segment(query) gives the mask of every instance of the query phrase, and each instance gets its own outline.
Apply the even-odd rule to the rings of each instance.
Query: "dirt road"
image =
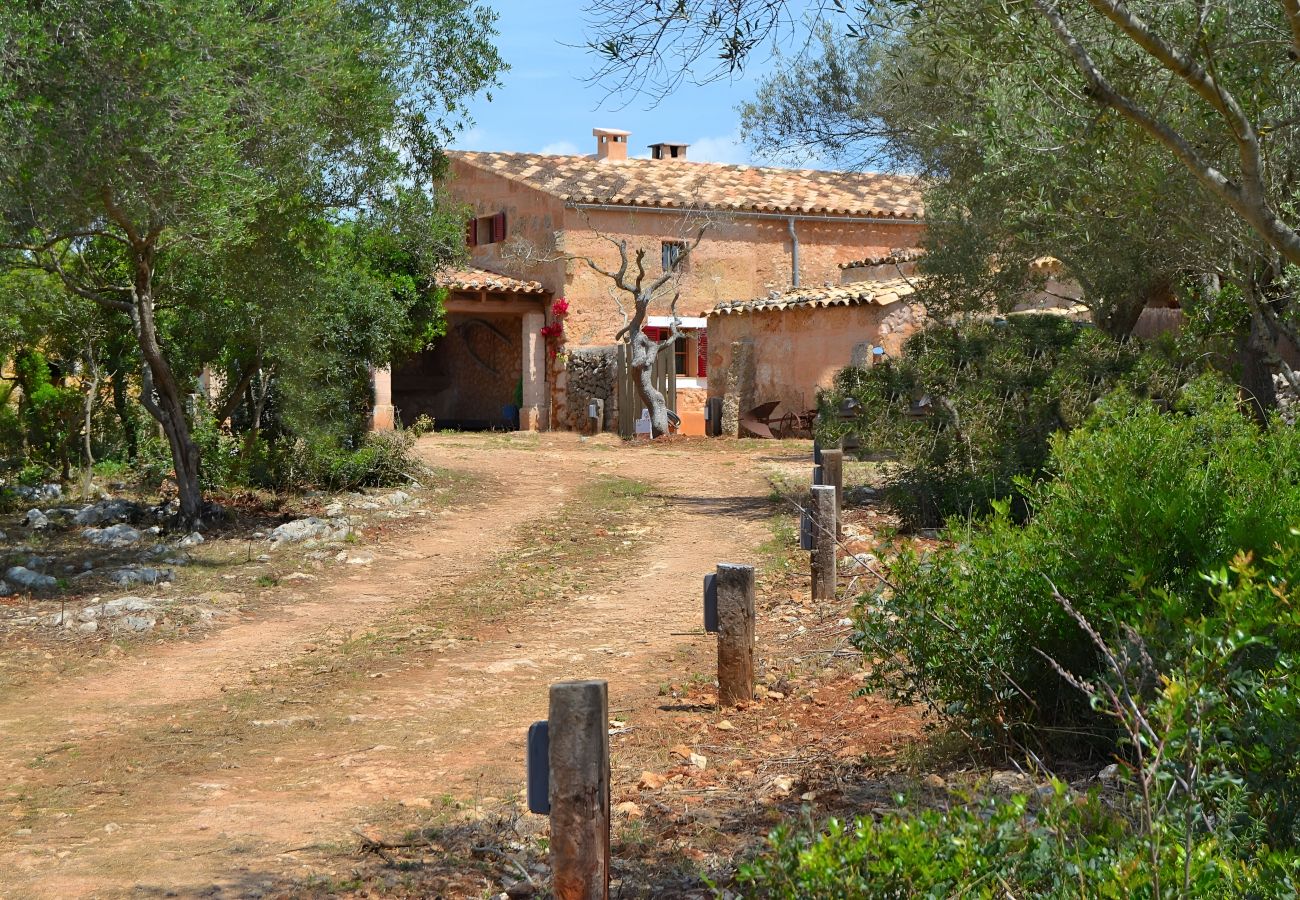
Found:
[[[661,683],[687,676],[708,641],[699,633],[699,579],[719,561],[751,561],[768,532],[767,486],[760,454],[677,445],[649,449],[547,434],[536,441],[509,442],[488,436],[429,436],[418,448],[429,461],[485,481],[480,503],[447,509],[418,529],[367,548],[377,559],[361,573],[339,565],[309,584],[276,589],[283,600],[198,642],[162,644],[77,676],[0,699],[0,898],[258,896],[278,879],[306,873],[301,859],[400,809],[426,809],[512,796],[522,787],[522,739],[528,723],[545,715],[547,685],[565,677],[608,677],[613,709],[633,710],[651,705]],[[597,488],[615,475],[642,483],[644,491],[605,510]]]

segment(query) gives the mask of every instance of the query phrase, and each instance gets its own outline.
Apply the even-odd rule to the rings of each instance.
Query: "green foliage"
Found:
[[[907,339],[901,359],[889,359],[868,369],[842,369],[832,389],[819,394],[818,437],[827,444],[854,433],[872,450],[886,450],[896,455],[903,471],[887,489],[887,497],[909,527],[936,527],[953,515],[982,515],[994,499],[1015,497],[1017,514],[1023,514],[1016,479],[1038,475],[1046,462],[1052,434],[1081,424],[1091,412],[1094,402],[1119,384],[1142,395],[1166,400],[1174,396],[1183,374],[1171,354],[1113,342],[1097,331],[1054,315],[1015,315],[1003,321],[975,320],[931,324]],[[837,414],[846,399],[857,403],[855,418],[845,421]]]
[[[52,380],[49,365],[44,355],[36,351],[21,351],[15,359],[15,370],[18,383],[23,393],[18,417],[25,434],[25,441],[35,461],[66,470],[73,452],[72,448],[80,435],[80,392],[74,389],[57,385]]]
[[[112,312],[106,324],[114,338],[138,333],[140,350],[156,388],[157,418],[171,437],[183,517],[198,521],[200,458],[182,402],[206,362],[237,375],[256,370],[288,387],[311,381],[298,362],[319,360],[342,369],[322,404],[305,392],[280,404],[310,411],[298,428],[343,420],[342,437],[355,436],[355,416],[345,416],[363,389],[365,368],[430,339],[441,327],[440,297],[427,282],[430,271],[456,254],[464,218],[428,189],[446,164],[439,149],[465,124],[470,97],[494,84],[503,64],[491,43],[495,13],[475,0],[288,0],[284,2],[217,0],[20,0],[0,10],[0,236],[0,246],[23,248],[4,262],[42,272],[46,286],[67,284]],[[0,330],[11,331],[40,316],[10,316],[0,304]],[[209,482],[222,476],[227,461],[217,459]],[[129,446],[135,435],[119,409]]]
[[[313,444],[301,439],[288,448],[289,458],[285,460],[284,477],[293,484],[314,486],[330,490],[340,490],[405,484],[424,473],[426,468],[411,453],[416,438],[402,431],[369,433],[357,448],[349,450],[339,449],[328,444]]]
[[[1287,537],[1258,557],[1245,552],[1206,576],[1211,598],[1209,612],[1187,621],[1185,635],[1166,656],[1173,661],[1160,675],[1154,699],[1140,709],[1149,729],[1132,714],[1109,704],[1128,734],[1128,743],[1142,750],[1138,758],[1159,759],[1149,767],[1153,796],[1175,796],[1178,812],[1186,818],[1219,821],[1237,844],[1258,836],[1275,847],[1296,846],[1300,840],[1300,700],[1295,675],[1300,668],[1300,529],[1293,529]],[[1149,682],[1153,679],[1142,668],[1160,664],[1110,651]],[[1098,691],[1093,704],[1104,711],[1109,694]]]
[[[1128,820],[1094,798],[1072,799],[1058,783],[1056,794],[1031,813],[1024,797],[956,806],[946,811],[931,810],[844,823],[832,819],[821,834],[796,833],[784,828],[774,832],[763,855],[741,867],[738,878],[746,896],[772,898],[866,898],[1033,897],[1071,900],[1078,897],[1133,898],[1289,897],[1298,860],[1294,852],[1255,859],[1233,859],[1211,834],[1193,840],[1190,854],[1179,844],[1165,843],[1153,862],[1149,838],[1131,827]]]
[[[1105,796],[1072,797],[1059,782],[1049,796],[1035,795],[1035,809],[1022,796],[843,824],[833,819],[819,835],[777,829],[761,856],[741,868],[738,877],[748,896],[854,898],[977,896],[1096,897],[1128,898],[1293,897],[1300,886],[1297,824],[1300,820],[1300,696],[1294,687],[1300,654],[1300,530],[1293,529],[1262,559],[1243,552],[1205,577],[1198,592],[1207,611],[1177,620],[1178,636],[1154,653],[1133,629],[1113,630],[1119,639],[1108,643],[1098,632],[1084,638],[1107,660],[1092,683],[1076,682],[1095,710],[1116,722],[1120,735],[1122,791]]]
[[[1107,635],[1121,622],[1134,623],[1162,654],[1179,645],[1183,618],[1211,613],[1213,603],[1200,587],[1198,573],[1222,567],[1238,549],[1263,554],[1286,536],[1288,523],[1300,522],[1300,431],[1282,426],[1262,432],[1242,415],[1226,388],[1207,378],[1186,391],[1173,415],[1122,394],[1107,399],[1087,426],[1052,438],[1047,481],[1019,483],[1032,517],[1023,527],[1012,520],[1008,504],[998,503],[991,518],[951,527],[953,545],[921,558],[905,553],[892,568],[893,589],[863,603],[859,611],[858,644],[872,660],[869,686],[906,701],[924,700],[969,731],[996,740],[1073,740],[1081,728],[1108,735],[1083,697],[1056,674],[1052,661],[1087,679],[1100,671],[1099,651],[1053,597],[1053,586]]]

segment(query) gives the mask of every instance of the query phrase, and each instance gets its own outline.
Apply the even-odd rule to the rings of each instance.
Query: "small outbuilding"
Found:
[[[737,417],[762,404],[779,401],[778,415],[803,413],[815,408],[817,389],[830,386],[837,372],[848,365],[867,365],[880,347],[887,356],[899,354],[903,342],[923,320],[924,310],[910,301],[916,287],[910,278],[903,276],[816,287],[799,287],[755,300],[719,303],[708,312],[708,397],[722,399],[722,433],[737,434]]]

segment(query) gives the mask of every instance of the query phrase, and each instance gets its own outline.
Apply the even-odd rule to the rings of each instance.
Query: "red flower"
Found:
[[[544,326],[540,329],[540,333],[546,338],[563,336],[564,331],[563,322],[554,322]]]
[[[565,298],[561,297],[554,300],[551,310],[553,318],[562,318],[567,315],[569,308],[569,304]]]

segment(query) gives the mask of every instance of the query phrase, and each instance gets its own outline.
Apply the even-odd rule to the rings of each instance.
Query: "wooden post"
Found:
[[[810,507],[814,546],[811,556],[812,588],[812,600],[826,600],[835,598],[837,574],[837,526],[835,508],[835,488],[831,485],[816,485],[811,488]]]
[[[755,620],[755,571],[752,566],[721,563],[716,568],[718,618],[718,668],[719,706],[735,706],[753,700]]]
[[[821,466],[823,479],[821,483],[833,486],[835,490],[835,512],[837,527],[837,537],[842,534],[843,486],[843,449],[823,449]]]
[[[550,687],[549,721],[550,801],[550,847],[554,896],[560,900],[608,900],[610,873],[610,765],[608,735],[608,682],[601,680],[560,682]]]

